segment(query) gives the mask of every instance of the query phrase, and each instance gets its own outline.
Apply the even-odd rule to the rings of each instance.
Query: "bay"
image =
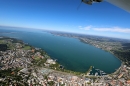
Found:
[[[94,66],[95,68],[100,69],[107,73],[111,73],[113,72],[120,67],[121,63],[121,61],[113,55],[110,53],[97,48],[91,45],[80,42],[78,39],[65,37],[52,35],[52,34],[38,30],[28,31],[21,31],[9,30],[11,31],[5,30],[3,32],[7,32],[5,33],[0,33],[1,36],[6,36],[19,39],[25,41],[23,42],[28,43],[33,46],[39,48],[44,49],[53,59],[57,59],[58,62],[66,68],[70,70],[82,72],[86,72],[89,68],[90,66]],[[0,28],[0,32],[2,32],[3,31]]]

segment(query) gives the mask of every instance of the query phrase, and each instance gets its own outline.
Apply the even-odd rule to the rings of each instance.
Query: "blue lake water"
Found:
[[[75,71],[84,72],[88,70],[90,66],[94,66],[94,68],[100,69],[107,73],[111,73],[115,71],[115,69],[118,69],[121,64],[121,61],[113,55],[107,52],[97,48],[91,45],[80,42],[78,39],[65,37],[59,36],[55,36],[49,33],[37,30],[31,31],[17,31],[9,30],[11,31],[6,30],[5,32],[16,32],[14,33],[0,33],[0,35],[5,36],[11,37],[23,40],[24,42],[28,43],[33,46],[36,47],[43,49],[51,56],[51,58],[55,59],[66,68]],[[4,31],[0,29],[0,32]]]

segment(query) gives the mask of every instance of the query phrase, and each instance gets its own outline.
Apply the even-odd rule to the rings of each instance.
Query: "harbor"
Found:
[[[89,75],[99,76],[103,76],[108,74],[106,73],[100,69],[93,68],[95,67],[93,66],[91,71],[90,71]]]

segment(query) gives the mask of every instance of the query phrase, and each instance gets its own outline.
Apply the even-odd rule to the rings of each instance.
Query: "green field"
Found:
[[[4,43],[3,42],[3,40],[0,40],[0,44]]]
[[[31,50],[31,47],[29,46],[24,46],[24,48],[22,49],[27,50]]]
[[[39,59],[40,61],[40,57],[36,56],[33,58],[38,61]]]

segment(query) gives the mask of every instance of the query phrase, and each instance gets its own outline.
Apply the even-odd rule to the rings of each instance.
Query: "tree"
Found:
[[[51,81],[47,83],[51,86],[52,86],[56,83],[53,81]]]

